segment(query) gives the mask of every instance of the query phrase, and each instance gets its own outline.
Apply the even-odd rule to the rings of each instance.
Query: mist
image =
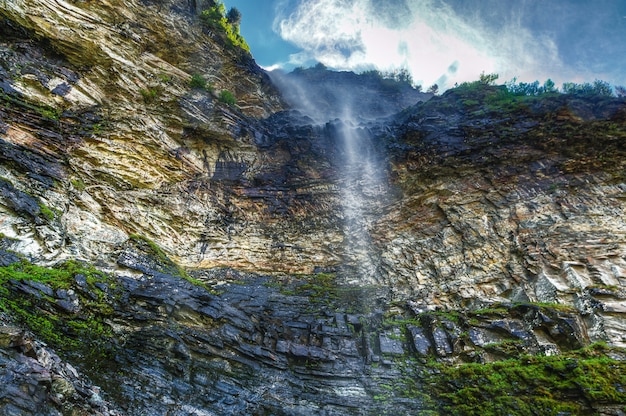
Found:
[[[385,81],[376,75],[358,75],[352,72],[335,72],[318,65],[314,68],[304,69],[286,73],[280,70],[270,71],[269,75],[291,109],[292,122],[314,125],[314,130],[326,147],[325,151],[334,166],[343,228],[343,247],[344,265],[339,273],[345,284],[371,284],[380,283],[381,275],[380,269],[381,265],[380,253],[373,241],[371,231],[391,197],[384,144],[377,139],[377,132],[385,128],[384,120],[411,105],[428,99],[433,95],[420,92],[406,83]]]
[[[273,82],[280,90],[283,97],[292,109],[299,110],[317,124],[322,124],[328,121],[336,119],[348,120],[355,123],[360,123],[390,116],[399,112],[407,107],[431,98],[432,94],[422,93],[407,83],[388,81],[384,81],[375,74],[365,75],[357,75],[352,72],[343,72],[329,71],[319,66],[287,73],[281,70],[275,70],[268,72]]]

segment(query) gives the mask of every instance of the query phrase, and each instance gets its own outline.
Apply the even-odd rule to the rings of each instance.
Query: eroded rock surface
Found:
[[[103,320],[113,331],[83,336],[92,343],[65,349],[66,358],[103,390],[101,398],[98,386],[78,384],[78,371],[55,356],[53,369],[64,377],[49,375],[50,367],[28,373],[37,380],[30,400],[23,400],[6,391],[11,400],[2,410],[17,407],[30,414],[58,414],[39,411],[42,404],[58,407],[68,401],[86,408],[89,414],[140,414],[148,410],[154,414],[378,414],[389,412],[409,415],[433,409],[432,403],[416,397],[411,399],[393,398],[388,386],[401,384],[409,365],[413,367],[434,359],[448,363],[489,362],[517,356],[520,352],[554,354],[575,350],[588,343],[584,322],[573,308],[559,310],[532,304],[499,304],[494,308],[471,312],[451,312],[413,303],[391,307],[377,289],[337,285],[318,275],[303,279],[294,277],[278,280],[274,277],[244,273],[228,269],[196,272],[191,280],[167,273],[168,259],[160,259],[140,245],[126,248],[121,260],[129,269],[107,283],[107,304],[111,309]],[[47,314],[63,308],[68,320],[102,313],[102,305],[95,307],[87,299],[100,297],[77,275],[69,289],[55,291],[51,285],[12,281],[5,286],[10,291],[37,302],[37,308]],[[12,360],[4,369],[10,373],[33,347],[24,340],[23,329],[3,325],[0,351]],[[75,309],[67,309],[60,303],[74,293]],[[64,336],[75,336],[69,325]],[[51,353],[39,344],[40,352]],[[10,385],[18,383],[16,375]]]

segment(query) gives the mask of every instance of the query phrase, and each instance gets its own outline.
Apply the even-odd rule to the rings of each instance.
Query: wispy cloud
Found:
[[[356,71],[374,68],[384,71],[403,67],[408,69],[417,83],[427,86],[436,83],[445,88],[457,82],[475,80],[481,72],[498,72],[504,80],[514,77],[523,80],[554,78],[560,74],[567,78],[560,60],[556,44],[549,36],[536,34],[524,26],[514,15],[502,10],[506,24],[492,25],[478,13],[460,15],[443,0],[311,0],[295,2],[291,0],[291,7],[282,7],[275,21],[275,29],[282,38],[300,47],[303,51],[291,57],[291,63],[299,65],[312,61],[318,61],[335,69]]]

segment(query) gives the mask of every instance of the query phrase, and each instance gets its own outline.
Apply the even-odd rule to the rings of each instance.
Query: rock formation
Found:
[[[243,414],[309,415],[314,414],[624,414],[625,392],[626,303],[626,103],[623,98],[550,94],[539,97],[517,97],[499,87],[472,82],[432,98],[402,83],[317,68],[290,74],[266,74],[251,57],[201,16],[214,2],[161,0],[123,1],[14,0],[0,3],[0,379],[0,414],[151,414],[200,415]]]

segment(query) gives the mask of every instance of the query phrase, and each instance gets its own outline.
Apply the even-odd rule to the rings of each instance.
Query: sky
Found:
[[[591,82],[598,79],[617,85],[626,85],[626,0],[271,0],[222,0],[227,8],[236,7],[242,14],[240,30],[246,40],[257,63],[268,70],[280,68],[288,71],[296,67],[310,67],[320,62],[331,69],[359,72],[374,69],[385,72],[408,68],[416,84],[427,87],[435,83],[443,90],[457,83],[476,80],[482,72],[499,74],[501,84],[514,78],[523,82],[544,81],[550,77],[559,87],[563,82]]]

